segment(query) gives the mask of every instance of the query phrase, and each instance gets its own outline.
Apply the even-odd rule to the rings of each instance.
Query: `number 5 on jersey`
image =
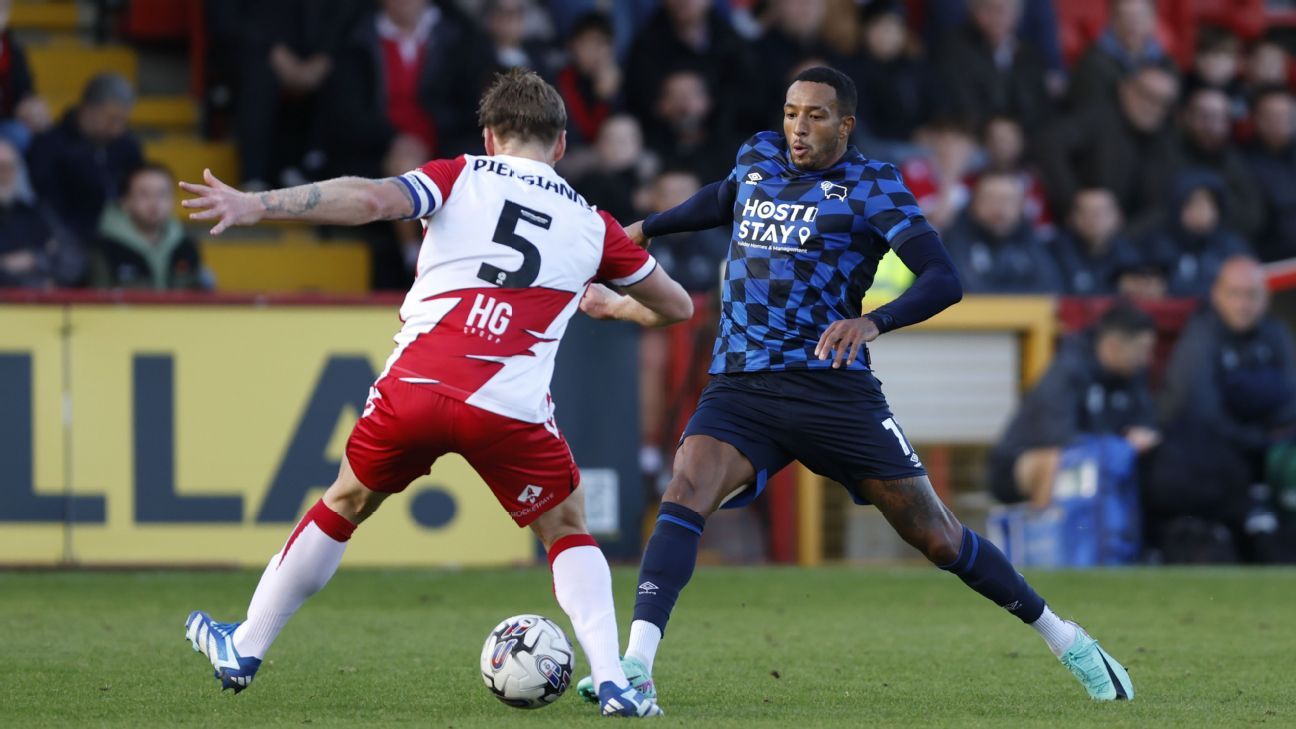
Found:
[[[523,257],[522,265],[516,271],[507,271],[489,263],[483,263],[478,272],[479,279],[504,288],[526,288],[536,280],[540,270],[541,256],[538,247],[517,232],[518,224],[525,222],[545,230],[551,229],[552,221],[551,215],[506,200],[494,232],[493,241],[517,250]]]

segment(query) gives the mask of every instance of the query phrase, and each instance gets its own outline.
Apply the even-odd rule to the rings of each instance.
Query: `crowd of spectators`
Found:
[[[144,160],[141,143],[128,125],[136,94],[130,82],[116,73],[101,73],[88,80],[78,100],[58,119],[52,119],[48,105],[33,82],[23,46],[8,28],[8,2],[0,10],[0,288],[46,289],[60,287],[146,288],[155,290],[212,288],[212,281],[201,261],[198,244],[175,215],[175,178],[165,166]]]
[[[227,131],[238,146],[243,189],[259,190],[345,174],[393,176],[433,158],[481,151],[475,101],[496,72],[523,65],[554,83],[568,106],[568,152],[559,169],[587,199],[627,223],[684,199],[693,189],[729,174],[739,142],[756,131],[780,128],[781,101],[790,77],[810,65],[834,65],[855,79],[860,92],[854,143],[868,156],[895,164],[949,249],[969,293],[1035,293],[1122,297],[1140,303],[1181,296],[1207,303],[1174,354],[1160,412],[1142,383],[1148,323],[1125,311],[1068,345],[996,451],[990,480],[1004,499],[1043,499],[1037,483],[1070,433],[1095,428],[1123,434],[1138,452],[1167,453],[1148,466],[1153,493],[1202,470],[1188,457],[1225,442],[1232,451],[1227,492],[1249,494],[1225,510],[1217,493],[1203,491],[1181,517],[1218,517],[1234,535],[1253,535],[1258,523],[1251,500],[1265,446],[1296,424],[1296,381],[1289,335],[1267,316],[1257,263],[1296,257],[1296,104],[1290,55],[1280,33],[1240,36],[1227,27],[1199,26],[1187,54],[1152,0],[1103,0],[1107,25],[1075,58],[1066,58],[1052,0],[518,0],[230,0],[205,4],[211,54],[210,99],[229,98]],[[100,74],[63,118],[54,120],[31,77],[22,48],[0,21],[0,286],[210,287],[195,240],[175,217],[172,172],[145,160],[127,122],[135,92],[122,77]],[[678,391],[681,404],[693,397],[665,349],[684,347],[701,359],[726,239],[722,231],[659,241],[657,256],[698,298],[696,327],[646,341],[644,368],[647,391]],[[362,233],[372,248],[374,289],[406,288],[421,238],[415,223],[376,223]],[[675,405],[670,401],[644,414],[648,469],[677,430]],[[1248,536],[1239,549],[1252,556],[1268,554]],[[1151,504],[1166,514],[1173,498]]]
[[[868,155],[897,165],[959,264],[968,292],[1205,296],[1224,257],[1247,251],[1266,261],[1296,256],[1296,118],[1288,53],[1276,36],[1240,37],[1225,27],[1199,27],[1193,54],[1176,53],[1155,0],[1106,0],[1107,26],[1070,64],[1062,57],[1056,8],[1049,0],[936,0],[922,3],[921,19],[899,0],[633,0],[234,0],[205,4],[212,57],[224,59],[210,74],[219,97],[232,99],[226,128],[238,147],[243,189],[258,190],[344,174],[379,176],[398,173],[428,158],[478,151],[474,103],[495,72],[517,66],[531,67],[558,87],[569,110],[569,153],[561,170],[585,196],[627,221],[647,213],[656,175],[687,170],[704,184],[726,175],[740,140],[758,130],[778,127],[781,96],[791,75],[807,65],[830,64],[853,76],[860,90],[856,144]],[[30,75],[21,45],[6,30],[0,40],[0,135],[25,154],[32,191],[26,200],[56,217],[89,251],[106,204],[122,199],[124,175],[142,163],[139,145],[124,125],[134,94],[120,79],[101,77],[61,120],[52,119]],[[375,226],[365,233],[374,249],[374,287],[400,290],[408,280],[419,230],[399,224]]]

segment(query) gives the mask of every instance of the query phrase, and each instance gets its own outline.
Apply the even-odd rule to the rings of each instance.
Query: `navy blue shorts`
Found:
[[[734,446],[753,464],[757,474],[755,483],[723,505],[725,509],[749,504],[764,488],[767,479],[795,459],[812,471],[843,484],[857,504],[869,503],[857,491],[863,479],[896,480],[927,474],[893,415],[872,372],[860,370],[811,370],[715,375],[706,387],[681,439],[704,434]]]

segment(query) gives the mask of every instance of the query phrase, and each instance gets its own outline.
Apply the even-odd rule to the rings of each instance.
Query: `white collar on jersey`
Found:
[[[427,42],[432,30],[440,19],[441,11],[435,6],[430,6],[422,15],[412,33],[406,33],[399,28],[385,12],[377,14],[376,26],[379,37],[396,43],[403,62],[407,64],[412,62],[417,56],[419,48]]]

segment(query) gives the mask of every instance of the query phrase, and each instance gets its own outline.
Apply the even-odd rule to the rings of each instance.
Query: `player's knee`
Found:
[[[339,478],[325,493],[323,499],[326,506],[353,523],[358,524],[373,513],[386,495],[371,490],[353,478],[349,479]]]
[[[951,517],[930,525],[923,532],[922,546],[919,547],[930,562],[939,565],[947,565],[957,561],[962,545],[962,525]]]
[[[709,488],[687,473],[676,473],[671,480],[663,496],[663,502],[675,503],[690,509],[705,516],[714,511],[718,498],[713,489]]]

